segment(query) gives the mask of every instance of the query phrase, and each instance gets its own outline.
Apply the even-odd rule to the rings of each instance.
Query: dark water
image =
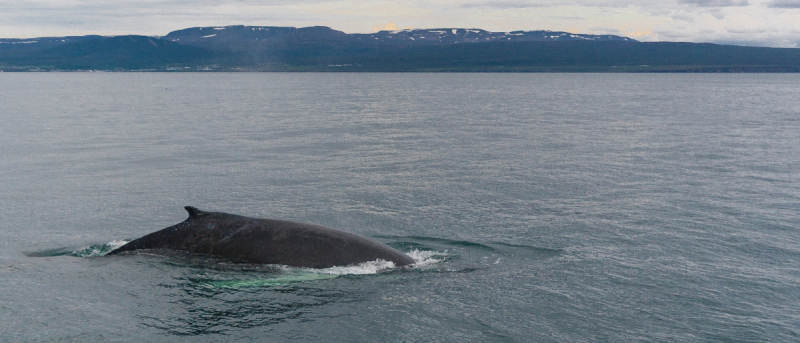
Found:
[[[266,74],[4,73],[0,81],[0,341],[337,341],[548,342],[667,341],[790,342],[800,338],[800,75],[429,74]],[[319,271],[243,264],[177,253],[102,257],[114,245],[184,220],[186,204],[215,211],[316,223],[367,235],[414,255],[420,262],[416,269],[392,270],[376,264]]]

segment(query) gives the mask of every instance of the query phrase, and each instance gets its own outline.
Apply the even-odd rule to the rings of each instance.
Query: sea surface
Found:
[[[800,342],[800,74],[501,74],[185,73],[2,73],[0,83],[0,342],[289,342]],[[184,220],[186,204],[205,210],[315,223],[369,236],[412,255],[419,262],[412,268],[398,269],[381,262],[319,270],[246,264],[205,256],[164,252],[103,256],[116,246]]]

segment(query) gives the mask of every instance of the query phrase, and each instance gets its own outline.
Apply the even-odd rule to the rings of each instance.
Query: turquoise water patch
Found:
[[[209,285],[215,287],[239,289],[237,288],[262,287],[277,286],[281,285],[322,280],[334,279],[340,275],[325,274],[316,272],[299,270],[301,271],[294,271],[287,274],[266,278],[239,280],[213,281],[206,282]]]

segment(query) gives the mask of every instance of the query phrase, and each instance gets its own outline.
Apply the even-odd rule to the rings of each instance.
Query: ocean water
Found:
[[[783,74],[686,75],[600,74],[370,74],[0,73],[0,342],[143,341],[180,342],[252,341],[529,342],[679,341],[696,342],[792,342],[800,337],[800,76]],[[104,257],[114,246],[184,220],[186,204],[205,210],[316,223],[369,236],[409,253],[419,262],[413,268],[395,269],[378,262],[319,270],[243,264],[204,256],[166,252]]]

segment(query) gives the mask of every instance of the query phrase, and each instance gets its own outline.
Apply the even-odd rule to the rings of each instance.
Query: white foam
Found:
[[[361,263],[356,265],[346,266],[338,266],[322,269],[307,269],[310,271],[323,274],[340,276],[341,275],[365,275],[376,274],[390,270],[396,267],[394,262],[378,259],[378,260]],[[422,267],[442,262],[444,253],[433,251],[423,251],[416,250],[406,253],[416,261],[411,267],[413,268]]]
[[[443,262],[444,260],[443,255],[446,256],[446,253],[439,252],[433,251],[424,251],[416,250],[406,253],[416,261],[413,267],[422,267],[434,264]]]
[[[93,257],[104,256],[109,252],[114,250],[128,243],[128,241],[120,240],[117,240],[101,245],[93,245],[75,250],[70,253],[70,255],[80,257]]]
[[[331,275],[360,275],[375,274],[394,268],[395,266],[394,262],[378,259],[380,260],[371,261],[349,266],[336,266],[318,270],[319,273]]]
[[[379,259],[378,260],[366,262],[350,266],[338,266],[322,269],[302,268],[298,268],[282,265],[275,265],[280,276],[272,278],[262,279],[219,281],[209,283],[215,287],[232,288],[259,287],[332,279],[345,275],[372,275],[388,271],[396,267],[395,263]],[[406,253],[416,261],[411,267],[414,268],[422,267],[442,262],[447,254],[443,252],[414,250]]]
[[[107,246],[113,250],[117,249],[130,242],[131,241],[121,240],[114,240],[114,241],[107,243]]]

